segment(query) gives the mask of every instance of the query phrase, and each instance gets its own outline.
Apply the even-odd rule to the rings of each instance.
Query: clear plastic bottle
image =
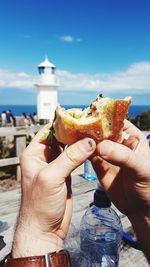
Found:
[[[83,176],[86,180],[91,181],[93,181],[97,179],[97,177],[95,172],[90,161],[88,160],[87,159],[84,163],[84,172]]]
[[[92,267],[114,267],[118,266],[119,258],[119,254],[122,237],[123,231],[121,222],[119,217],[115,211],[111,207],[111,203],[106,194],[100,187],[94,192],[94,201],[88,209],[82,218],[81,222],[80,231],[80,249],[84,254],[89,256],[92,262]]]
[[[82,252],[80,249],[79,234],[79,232],[77,228],[71,223],[69,229],[69,231],[66,238],[64,242],[64,247],[69,253],[70,254],[72,267],[92,267],[92,263],[89,257],[83,253]]]

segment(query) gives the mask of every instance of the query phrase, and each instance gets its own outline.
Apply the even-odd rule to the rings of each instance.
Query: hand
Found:
[[[40,143],[39,140],[48,129],[51,126],[47,125],[37,134],[33,140],[25,150],[20,161],[22,173],[22,198],[20,211],[17,228],[15,233],[13,245],[13,257],[21,257],[37,255],[41,255],[49,252],[58,251],[63,248],[63,241],[67,235],[72,213],[72,198],[71,193],[70,178],[69,176],[72,171],[81,164],[95,151],[96,145],[92,139],[86,138],[77,142],[64,150],[55,141],[51,147],[50,147]]]
[[[145,137],[140,130],[139,130],[129,122],[127,120],[125,123],[124,130],[129,136],[128,140],[124,141],[122,145],[108,140],[104,141],[97,145],[97,154],[101,157],[93,158],[94,166],[95,169],[102,185],[111,199],[118,208],[122,212],[128,216],[136,214],[140,212],[147,213],[150,203],[150,149],[148,145]]]
[[[102,185],[110,198],[119,210],[128,216],[139,238],[143,244],[143,249],[145,246],[145,253],[150,256],[150,244],[148,244],[150,239],[150,149],[146,139],[142,132],[133,125],[128,121],[125,121],[124,131],[129,134],[129,138],[121,144],[106,140],[97,145],[97,155],[99,156],[93,158],[93,162],[95,170]]]

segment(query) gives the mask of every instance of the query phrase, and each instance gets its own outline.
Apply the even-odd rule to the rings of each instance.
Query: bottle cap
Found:
[[[106,195],[105,191],[104,191],[100,189],[96,189],[96,191],[94,193],[94,202],[93,204],[98,207],[102,208],[106,208],[111,206],[111,202],[107,195]]]

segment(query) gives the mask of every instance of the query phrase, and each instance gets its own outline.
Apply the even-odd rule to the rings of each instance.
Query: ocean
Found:
[[[11,110],[12,113],[16,116],[20,116],[24,111],[27,114],[34,114],[32,113],[37,112],[37,108],[36,105],[0,105],[0,115],[2,111]],[[150,105],[131,105],[128,113],[130,117],[131,116],[136,116],[140,114],[141,112],[145,111],[150,110]],[[71,108],[74,106],[64,105],[65,108]],[[87,106],[77,106],[76,107],[84,108]]]

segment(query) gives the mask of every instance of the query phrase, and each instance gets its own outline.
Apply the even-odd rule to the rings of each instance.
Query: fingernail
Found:
[[[112,142],[107,140],[108,141],[103,141],[100,145],[100,155],[103,156],[107,156],[111,153],[113,145],[113,143]]]
[[[81,139],[81,143],[84,148],[87,152],[94,151],[95,147],[95,143],[94,140],[90,139],[91,138],[87,138],[82,140]]]

